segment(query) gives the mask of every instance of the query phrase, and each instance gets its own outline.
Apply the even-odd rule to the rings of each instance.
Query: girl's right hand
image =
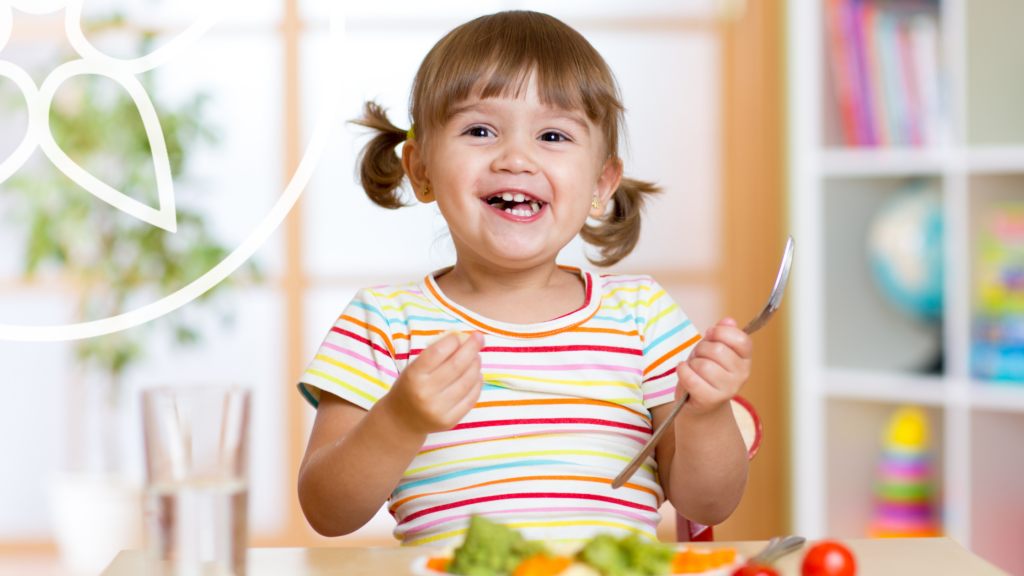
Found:
[[[474,331],[462,344],[456,334],[449,334],[428,347],[401,372],[392,388],[380,401],[396,416],[396,421],[410,428],[413,432],[424,434],[450,430],[466,415],[476,402],[482,389],[481,361],[479,353],[484,344],[484,335]]]

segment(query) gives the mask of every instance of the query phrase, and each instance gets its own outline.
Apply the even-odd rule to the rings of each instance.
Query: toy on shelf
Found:
[[[901,407],[892,415],[883,433],[883,448],[878,464],[874,516],[868,535],[874,538],[921,537],[932,537],[940,535],[936,511],[928,421],[925,411],[915,407]]]
[[[909,181],[878,210],[871,221],[867,239],[867,250],[872,278],[883,297],[895,308],[910,317],[927,323],[941,320],[943,305],[943,219],[941,194],[932,180],[915,179]]]
[[[975,269],[976,302],[972,340],[971,363],[972,374],[980,379],[1017,382],[1024,382],[1024,202],[997,202],[986,207],[979,232],[977,261]]]

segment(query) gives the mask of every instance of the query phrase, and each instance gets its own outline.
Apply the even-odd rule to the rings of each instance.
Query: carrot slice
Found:
[[[673,574],[689,574],[698,573],[717,568],[735,562],[736,553],[735,549],[725,548],[713,550],[697,548],[687,548],[678,552],[673,558],[671,568]]]
[[[726,565],[735,562],[737,553],[735,549],[727,548],[720,548],[722,549],[717,549],[712,552],[715,567]]]
[[[561,557],[549,557],[545,554],[541,553],[530,557],[519,564],[512,576],[554,576],[565,570],[571,562],[569,558]]]
[[[433,557],[428,560],[427,565],[428,569],[440,572],[446,572],[448,566],[451,562],[451,559],[440,557]]]

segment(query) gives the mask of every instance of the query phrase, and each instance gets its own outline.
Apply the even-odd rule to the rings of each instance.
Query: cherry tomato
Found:
[[[802,576],[854,576],[856,572],[856,564],[853,556],[849,549],[837,542],[826,541],[817,544],[808,551],[803,561],[802,568]]]
[[[774,569],[767,565],[755,564],[746,564],[733,572],[731,576],[780,576]]]

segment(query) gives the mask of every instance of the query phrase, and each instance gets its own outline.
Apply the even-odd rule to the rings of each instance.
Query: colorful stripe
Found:
[[[594,316],[593,320],[601,320],[614,322],[619,323],[623,323],[633,321],[638,324],[642,324],[646,321],[642,317],[636,318],[631,314],[629,314],[623,318],[617,318],[610,316]]]
[[[601,352],[639,356],[644,356],[641,349],[611,346],[589,345],[565,345],[563,346],[535,346],[533,347],[521,346],[512,347],[508,346],[485,346],[480,352],[493,352],[526,353],[532,354],[543,353],[582,352]]]
[[[632,458],[616,454],[600,451],[564,449],[565,450],[546,450],[530,451],[496,454],[490,454],[438,463],[409,469],[403,473],[403,477],[419,473],[427,470],[471,462],[540,456],[589,456],[612,459],[629,462]],[[641,467],[653,473],[653,470],[646,466]]]
[[[332,327],[331,331],[371,347],[371,348],[389,356],[395,357],[390,349],[383,348],[364,337],[343,329],[337,326]]]
[[[307,370],[307,374],[308,374],[322,378],[340,386],[345,389],[350,391],[362,398],[366,399],[372,403],[376,403],[378,398],[370,395],[355,387],[335,377],[321,371],[311,368]]]
[[[570,380],[532,377],[512,374],[502,374],[484,373],[482,377],[486,380],[513,380],[572,386],[605,386],[624,387],[638,389],[639,387],[636,383],[611,380]]]
[[[393,357],[395,356],[394,348],[390,340],[384,331],[377,327],[363,322],[353,317],[344,314],[340,319],[342,320],[346,320],[360,327],[364,328],[381,337],[384,341],[389,351],[389,355]]]
[[[512,494],[502,494],[457,501],[419,510],[403,517],[399,524],[403,524],[433,513],[477,504],[502,500],[532,499],[590,500],[614,504],[620,506],[642,510],[649,512],[656,512],[656,508],[622,499],[590,494],[568,493],[514,493]]]
[[[657,398],[663,396],[672,394],[676,391],[674,387],[672,388],[668,388],[660,391],[645,395],[645,400],[648,399]]]
[[[670,338],[693,324],[690,320],[686,320],[686,321],[672,328],[668,331],[650,342],[644,349],[644,354],[647,355],[649,351],[664,341]]]
[[[493,515],[514,513],[518,514],[535,513],[552,513],[564,515],[569,513],[596,512],[627,517],[645,524],[656,530],[658,525],[648,517],[638,513],[614,508],[558,507],[548,507],[546,508],[517,508],[513,509],[488,511],[488,515]],[[405,535],[414,534],[440,524],[468,518],[474,515],[473,513],[466,513],[441,518],[418,525],[414,528],[406,528]]]
[[[598,483],[610,485],[613,480],[599,477],[556,475],[547,476],[531,476],[510,478],[481,483],[449,490],[423,493],[407,497],[392,504],[388,509],[393,512],[406,503],[424,497],[457,492],[508,483],[534,481],[565,481]],[[643,491],[657,498],[657,493],[650,489],[631,483],[626,482],[622,487]]]
[[[701,335],[695,335],[689,340],[688,340],[664,355],[654,362],[649,365],[644,371],[644,375],[652,371],[666,361],[672,358],[695,344],[701,339]]]
[[[642,369],[616,365],[594,364],[540,365],[498,364],[481,364],[482,369],[501,369],[522,370],[537,371],[535,370],[556,371],[597,370],[630,373],[638,375],[642,375]]]
[[[678,309],[678,305],[674,304],[673,305],[663,310],[651,319],[649,323],[647,324],[647,328],[657,324],[658,321],[665,316]]]
[[[387,375],[397,379],[398,373],[380,364],[373,360],[355,352],[328,342],[324,342],[323,346],[337,352],[351,357],[361,361]],[[333,358],[330,362],[334,363]]]
[[[368,374],[340,361],[322,354],[317,354],[315,357],[316,360],[320,360],[335,366],[366,380],[386,390],[390,390],[390,385]]]
[[[532,419],[518,419],[483,421],[458,424],[450,430],[461,430],[499,426],[517,426],[563,424],[586,424],[619,428],[641,432],[650,432],[650,428],[608,420],[588,418],[536,418]]]
[[[635,411],[626,408],[618,403],[613,403],[609,401],[586,399],[536,399],[532,400],[515,400],[478,402],[473,406],[478,409],[487,408],[519,406],[519,407],[530,406],[553,405],[592,405],[625,410],[633,414],[637,414]],[[638,414],[641,416],[650,422],[650,416],[646,414]]]
[[[474,437],[470,439],[438,444],[424,445],[418,454],[423,454],[456,446],[462,446],[475,443],[492,442],[510,439],[520,439],[528,437],[534,438],[543,437],[563,437],[581,433],[594,433],[594,428],[560,428],[558,429],[546,429],[531,431],[518,430],[514,433],[488,437]],[[616,429],[605,430],[605,433],[627,438],[644,446],[651,435],[647,433],[645,437],[625,433]]]

